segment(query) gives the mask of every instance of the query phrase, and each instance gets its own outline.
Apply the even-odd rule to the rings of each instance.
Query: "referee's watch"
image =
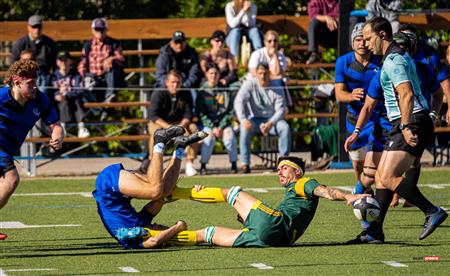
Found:
[[[400,123],[399,128],[401,130],[403,130],[407,128],[410,129],[409,124],[406,124]]]

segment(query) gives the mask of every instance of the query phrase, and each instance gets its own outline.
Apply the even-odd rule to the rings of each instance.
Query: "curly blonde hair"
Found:
[[[36,62],[32,60],[18,60],[11,65],[8,70],[5,78],[4,83],[7,84],[12,87],[13,85],[13,76],[22,77],[32,78],[36,78],[37,74],[38,66]]]

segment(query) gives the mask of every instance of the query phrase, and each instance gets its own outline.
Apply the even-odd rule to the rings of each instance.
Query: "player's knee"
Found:
[[[228,190],[227,197],[227,201],[229,204],[229,205],[233,206],[236,201],[237,198],[239,194],[242,190],[243,189],[239,186],[234,186]]]
[[[216,227],[214,226],[210,226],[205,228],[205,242],[211,245],[212,243],[213,237],[215,233]]]
[[[366,187],[368,187],[374,183],[375,181],[376,168],[372,167],[364,166],[362,175],[361,180],[362,184]]]

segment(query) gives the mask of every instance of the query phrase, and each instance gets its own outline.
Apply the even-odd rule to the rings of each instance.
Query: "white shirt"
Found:
[[[248,12],[243,11],[242,9],[236,14],[234,10],[234,2],[232,1],[228,2],[225,8],[225,12],[226,18],[227,23],[230,28],[235,28],[242,24],[243,25],[250,28],[250,27],[254,27],[256,24],[257,6],[253,3],[252,3],[250,11]]]
[[[249,62],[248,67],[249,70],[254,69],[261,63],[266,63],[269,65],[269,69],[272,73],[273,72],[275,64],[276,61],[274,56],[270,57],[269,57],[266,46],[262,48],[254,51],[253,51],[250,58]],[[285,55],[278,51],[275,53],[277,54],[281,72],[280,71],[281,74],[286,71],[286,60]]]

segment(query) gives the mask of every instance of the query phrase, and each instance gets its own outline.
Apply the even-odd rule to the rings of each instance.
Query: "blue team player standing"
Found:
[[[346,121],[347,135],[351,135],[355,131],[359,133],[358,139],[353,144],[350,149],[349,154],[354,170],[355,176],[357,181],[354,193],[362,193],[361,177],[363,172],[363,167],[366,154],[369,150],[369,138],[373,131],[373,118],[366,124],[363,129],[355,129],[355,125],[362,107],[371,81],[376,74],[380,67],[379,59],[370,52],[365,45],[362,32],[364,25],[362,22],[355,25],[351,35],[353,51],[338,58],[336,64],[336,75],[335,79],[336,87],[336,98],[338,102],[343,102],[347,103],[347,117]],[[375,119],[376,114],[372,115]]]
[[[50,146],[57,150],[61,149],[64,136],[63,130],[60,124],[56,111],[45,94],[39,91],[36,84],[37,73],[38,67],[36,61],[26,60],[19,60],[11,65],[5,78],[5,82],[8,86],[0,88],[0,209],[5,206],[11,196],[19,183],[19,175],[14,163],[13,155],[17,153],[29,132],[40,118],[48,125],[51,133]],[[0,233],[0,240],[6,239],[7,235]]]

